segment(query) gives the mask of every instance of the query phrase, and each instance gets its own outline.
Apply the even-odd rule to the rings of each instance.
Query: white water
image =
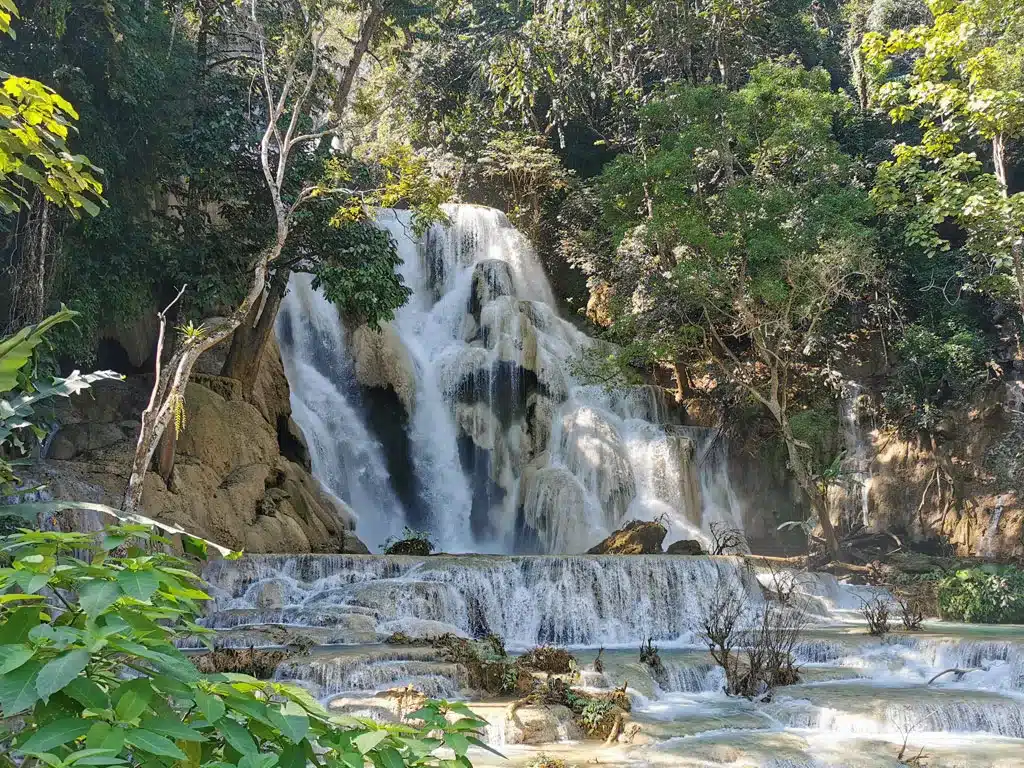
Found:
[[[682,538],[707,539],[712,521],[742,529],[742,512],[729,484],[726,446],[711,430],[679,426],[680,414],[670,408],[662,390],[648,386],[610,391],[575,380],[572,365],[594,342],[557,314],[551,290],[533,248],[500,212],[480,206],[449,206],[450,226],[433,226],[422,239],[414,237],[409,212],[383,211],[377,224],[391,234],[402,258],[401,275],[413,293],[392,324],[403,353],[411,362],[416,387],[407,426],[407,464],[415,475],[418,497],[414,510],[395,493],[380,435],[375,436],[346,342],[351,329],[344,329],[335,308],[312,290],[309,276],[294,275],[277,325],[296,418],[310,445],[315,476],[356,511],[358,535],[373,548],[411,522],[427,528],[440,548],[448,552],[583,552],[630,519],[662,519],[670,528],[666,543]]]
[[[205,572],[215,598],[208,624],[238,630],[265,623],[337,629],[334,642],[343,642],[352,618],[369,619],[378,643],[393,631],[471,634],[493,631],[503,636],[512,651],[544,642],[571,646],[582,667],[582,685],[605,690],[627,683],[642,736],[636,745],[605,753],[608,765],[853,766],[896,766],[895,756],[908,730],[914,750],[926,745],[934,766],[1011,766],[1024,749],[1024,631],[1018,627],[975,627],[934,622],[924,631],[871,638],[854,618],[870,588],[846,586],[828,574],[800,574],[795,599],[808,609],[812,624],[793,650],[801,671],[801,683],[778,689],[771,701],[758,703],[724,696],[722,677],[698,639],[706,598],[721,578],[744,595],[750,606],[760,606],[766,573],[753,574],[740,559],[666,556],[441,556],[428,558],[313,555],[258,555],[210,564]],[[411,685],[430,695],[451,698],[471,696],[464,670],[442,661],[431,647],[370,644],[363,631],[350,645],[332,646],[280,665],[276,678],[300,682],[325,701],[345,702],[342,710],[388,719],[374,693]],[[504,703],[484,706],[490,739],[507,749],[516,729],[505,722]],[[664,673],[656,673],[639,663],[637,647],[648,636],[660,647]],[[961,677],[947,675],[929,685],[935,674],[953,667],[969,671]],[[602,646],[602,673],[591,666]]]

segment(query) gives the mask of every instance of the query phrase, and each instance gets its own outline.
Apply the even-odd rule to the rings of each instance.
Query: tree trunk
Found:
[[[270,289],[263,302],[255,304],[245,320],[234,332],[228,354],[221,372],[222,376],[237,379],[240,383],[243,396],[247,398],[251,395],[255,384],[263,354],[273,330],[279,308],[287,287],[289,270],[283,269],[277,271],[271,281]]]
[[[680,361],[676,360],[671,363],[674,377],[676,381],[676,386],[675,401],[682,404],[688,391],[688,378],[683,365]]]
[[[363,58],[369,49],[373,38],[383,18],[383,6],[381,0],[374,0],[371,4],[370,10],[360,29],[359,36],[355,43],[352,54],[348,63],[339,77],[339,87],[335,97],[334,108],[334,113],[339,116],[345,113],[358,70]]]
[[[1017,231],[1009,232],[1011,243],[1011,260],[1017,291],[1018,304],[1024,321],[1024,233]],[[993,137],[992,148],[995,173],[1003,198],[1009,198],[1009,162],[1006,155],[1005,138],[1001,133]]]
[[[157,351],[157,371],[150,400],[141,417],[141,426],[122,507],[130,515],[141,511],[145,477],[164,432],[173,419],[176,408],[182,407],[186,388],[194,365],[203,353],[225,339],[240,325],[263,294],[267,279],[268,265],[280,255],[286,241],[288,232],[286,226],[280,229],[275,243],[261,253],[253,270],[253,278],[248,295],[227,318],[213,324],[202,338],[180,344],[166,366],[161,366],[163,325]]]
[[[792,468],[798,482],[808,499],[819,520],[829,552],[838,559],[841,559],[842,552],[837,535],[829,514],[828,506],[820,491],[810,474],[799,451],[796,440],[789,425],[788,421],[783,414],[780,420],[783,436]]]

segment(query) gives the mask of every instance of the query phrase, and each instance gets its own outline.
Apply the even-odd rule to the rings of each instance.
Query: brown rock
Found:
[[[707,554],[704,550],[700,542],[696,540],[687,540],[683,539],[672,543],[666,548],[666,554],[677,555],[703,555]]]
[[[667,533],[666,529],[661,523],[635,520],[629,522],[621,529],[615,532],[587,552],[587,554],[614,554],[621,555],[662,554],[662,543]]]

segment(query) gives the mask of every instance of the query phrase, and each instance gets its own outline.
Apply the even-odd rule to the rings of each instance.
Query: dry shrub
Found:
[[[517,662],[520,667],[532,672],[541,672],[551,674],[571,674],[576,668],[576,661],[573,655],[564,649],[550,646],[539,646],[528,651],[519,657]]]
[[[407,634],[403,632],[395,632],[386,638],[384,642],[391,645],[412,645],[417,643],[418,641]]]
[[[924,602],[918,595],[900,595],[896,597],[901,622],[905,630],[910,631],[919,631],[923,629],[924,613]]]
[[[799,672],[791,652],[807,625],[806,614],[800,609],[787,604],[769,601],[757,609],[750,608],[745,593],[720,577],[715,589],[705,602],[701,619],[701,633],[715,662],[724,670],[726,677],[725,693],[742,697],[768,699],[776,687],[793,684],[799,681]]]
[[[446,633],[431,641],[432,646],[439,650],[443,660],[463,666],[466,670],[470,687],[495,696],[504,694],[522,696],[532,691],[535,681],[529,671],[508,658],[500,638],[489,636],[483,640],[477,641]]]
[[[890,619],[892,605],[886,597],[879,595],[869,600],[863,601],[862,613],[867,621],[869,635],[881,637],[891,632]]]
[[[260,679],[268,679],[272,678],[278,666],[292,654],[283,650],[259,649],[251,647],[247,649],[216,649],[210,652],[194,655],[192,660],[197,669],[203,674],[230,673],[245,674]]]

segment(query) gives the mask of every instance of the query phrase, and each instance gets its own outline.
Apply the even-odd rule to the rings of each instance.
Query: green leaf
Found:
[[[501,753],[480,739],[472,736],[467,738],[470,744],[486,750],[504,759],[506,757]]]
[[[148,602],[153,594],[159,587],[159,579],[153,571],[143,570],[134,571],[124,570],[118,573],[117,579],[118,583],[125,594],[141,602]]]
[[[100,721],[91,726],[86,735],[86,747],[90,749],[99,749],[112,750],[115,754],[120,752],[124,744],[125,738],[125,729],[118,727],[114,727],[107,723]]]
[[[90,658],[89,652],[84,649],[76,649],[56,657],[43,666],[39,673],[36,685],[39,696],[45,699],[55,692],[61,690],[79,675],[88,665]]]
[[[238,763],[238,768],[272,768],[278,763],[278,755],[271,753],[269,754],[246,754]]]
[[[34,650],[24,645],[7,645],[5,646],[0,646],[0,676],[17,669],[34,656]]]
[[[114,695],[116,715],[123,721],[130,721],[140,716],[146,709],[152,697],[152,690],[150,682],[144,678],[124,682],[117,690]]]
[[[181,540],[184,552],[187,554],[203,561],[208,560],[208,549],[206,541],[200,538],[187,535],[181,535]]]
[[[258,752],[256,745],[246,728],[233,719],[228,718],[224,718],[217,725],[218,730],[220,731],[229,745],[243,755],[254,754]]]
[[[79,590],[79,604],[89,617],[94,618],[102,613],[114,603],[121,596],[121,588],[117,583],[99,579],[92,579],[83,583]]]
[[[41,667],[40,663],[34,660],[28,662],[12,672],[0,677],[0,706],[4,717],[11,717],[24,711],[34,704],[38,699],[35,682]]]
[[[10,391],[18,385],[18,373],[31,359],[34,349],[43,342],[44,336],[52,327],[70,320],[78,314],[62,306],[61,311],[47,317],[37,324],[24,327],[13,335],[0,341],[0,393]]]
[[[223,702],[217,696],[201,691],[196,691],[195,696],[195,700],[197,705],[207,721],[211,723],[215,723],[221,719],[225,714],[226,708]]]
[[[399,752],[392,747],[389,746],[384,748],[377,753],[383,768],[405,768],[405,762],[402,758]]]
[[[0,625],[0,645],[11,645],[24,643],[29,638],[29,634],[32,629],[40,624],[40,607],[28,606],[16,609],[6,614],[5,619]]]
[[[360,735],[353,739],[353,743],[360,753],[364,755],[372,750],[388,737],[388,733],[383,730],[374,730]]]
[[[304,739],[309,730],[309,718],[299,705],[293,702],[288,702],[283,711],[270,710],[269,716],[274,726],[289,740],[294,743],[299,743]]]
[[[178,759],[186,759],[185,753],[171,741],[163,736],[144,729],[131,729],[126,732],[125,737],[126,743],[139,749],[161,757],[170,757]]]
[[[66,718],[46,725],[36,731],[23,743],[18,746],[18,750],[28,754],[32,753],[49,752],[55,748],[69,743],[86,734],[90,728],[90,723],[79,718]]]
[[[101,710],[109,708],[110,704],[109,697],[97,683],[84,676],[78,676],[64,688],[63,692],[88,709]]]
[[[454,750],[457,756],[465,755],[469,748],[470,743],[467,737],[460,733],[447,733],[444,737],[445,744]]]
[[[198,742],[207,741],[204,736],[178,720],[164,717],[145,718],[141,723],[142,727],[157,734],[163,735],[178,741],[193,741]]]

